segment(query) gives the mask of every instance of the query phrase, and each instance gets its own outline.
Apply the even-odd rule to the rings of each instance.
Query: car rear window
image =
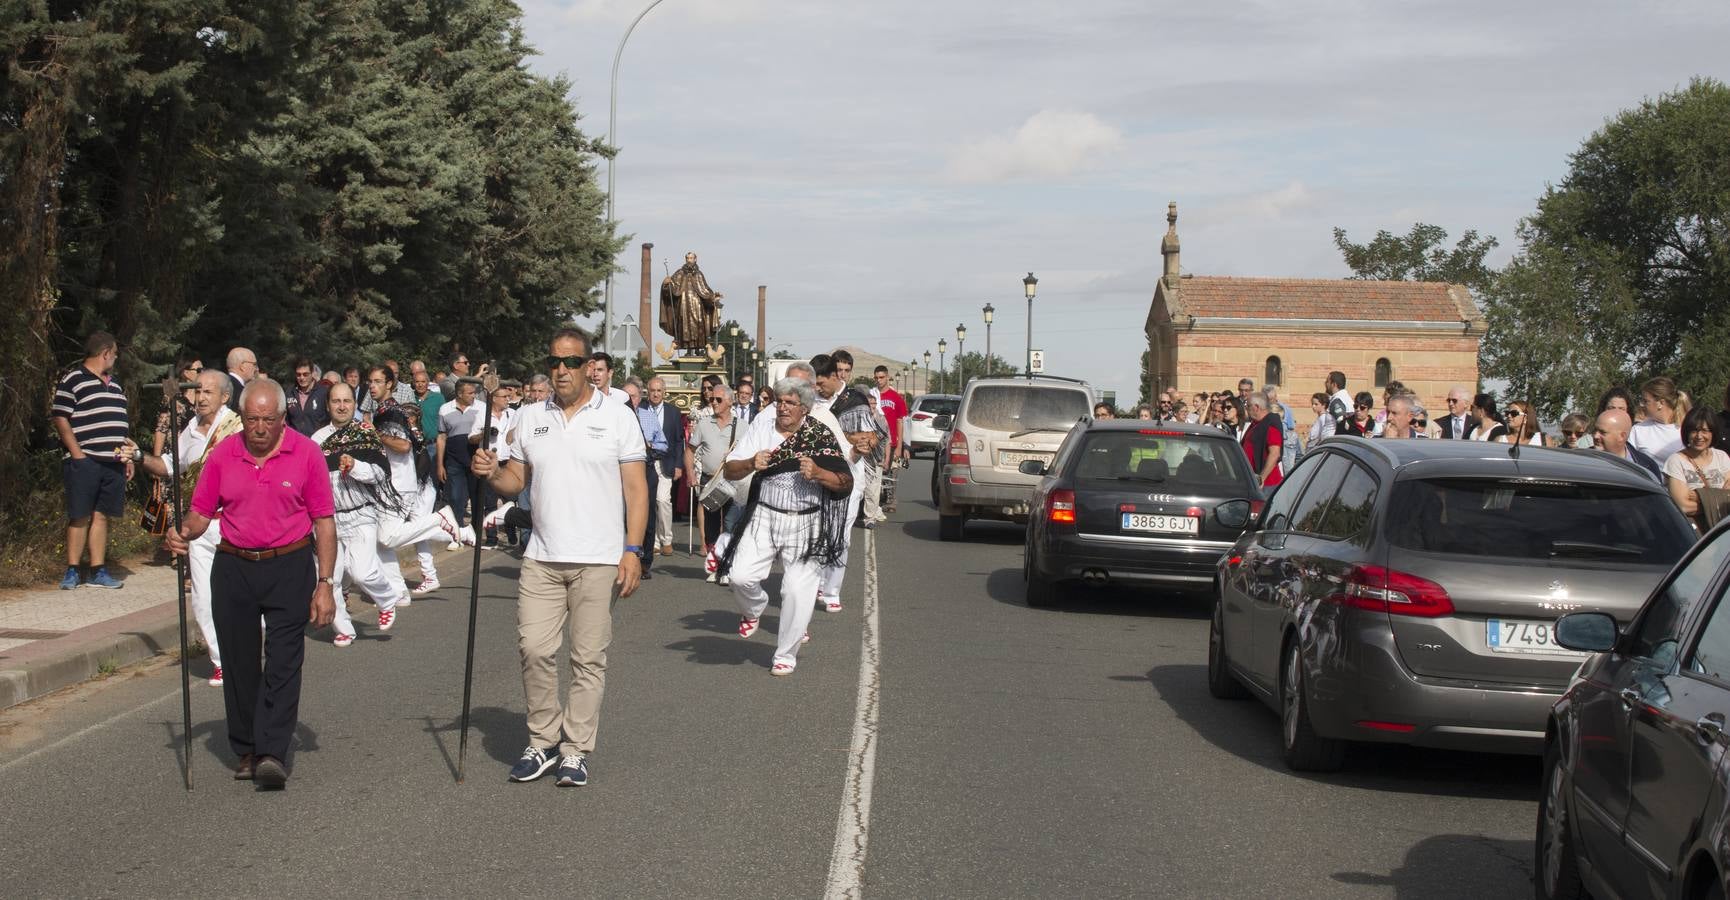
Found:
[[[1442,554],[1542,560],[1557,559],[1590,560],[1670,566],[1682,556],[1695,538],[1666,495],[1623,487],[1573,482],[1459,478],[1406,480],[1397,483],[1389,507],[1388,538],[1395,547]]]
[[[1163,433],[1151,429],[1140,431],[1102,431],[1085,434],[1074,476],[1080,480],[1134,480],[1165,483],[1169,486],[1205,491],[1211,488],[1240,492],[1251,484],[1247,460],[1240,446],[1231,441],[1177,433]]]
[[[934,415],[954,415],[960,402],[954,398],[923,398],[916,402],[916,411],[928,413]]]
[[[966,416],[967,424],[984,429],[1015,433],[1029,430],[1050,429],[1066,431],[1080,419],[1091,414],[1088,394],[1079,390],[1021,385],[991,385],[976,387],[969,400]]]

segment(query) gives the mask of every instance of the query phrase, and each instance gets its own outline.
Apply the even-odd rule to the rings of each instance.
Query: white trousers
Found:
[[[210,581],[213,564],[221,539],[220,520],[211,520],[205,533],[190,544],[187,554],[191,578],[190,602],[192,613],[207,646],[212,664],[217,668],[221,668],[221,659],[212,612],[212,598]]]
[[[883,468],[868,459],[864,467],[864,491],[862,495],[861,511],[867,520],[878,522],[884,521],[886,517],[882,511],[880,499],[883,475]]]
[[[339,527],[336,564],[332,582],[340,585],[345,577],[376,603],[380,612],[393,609],[403,593],[396,590],[385,574],[379,557],[377,525],[374,521]],[[339,600],[335,605],[335,627],[338,632],[352,636],[356,633],[346,607],[346,602]]]
[[[734,554],[729,577],[739,611],[745,617],[760,619],[770,599],[763,584],[778,559],[783,568],[780,596],[781,615],[773,664],[796,665],[798,652],[812,617],[820,569],[813,561],[799,561],[794,553],[814,539],[822,515],[816,513],[793,517],[759,505],[755,510]],[[772,536],[778,531],[783,535],[797,534],[786,546],[776,546]]]
[[[672,542],[673,510],[672,498],[675,479],[662,474],[657,480],[656,497],[657,510],[655,536],[655,548],[670,546]],[[657,464],[650,461],[650,465]]]
[[[378,537],[380,563],[386,577],[399,597],[408,592],[397,557],[397,549],[411,544],[415,546],[423,580],[438,581],[438,576],[432,560],[432,541],[436,539],[449,540],[443,521],[432,511],[433,491],[424,488],[418,492],[412,507],[416,515],[409,519],[385,521],[379,524]]]
[[[823,568],[820,575],[819,596],[825,602],[838,601],[848,564],[853,525],[859,514],[866,488],[865,470],[867,465],[863,457],[848,464],[853,478],[853,488],[849,498],[846,527],[843,533],[841,553],[836,565]]]

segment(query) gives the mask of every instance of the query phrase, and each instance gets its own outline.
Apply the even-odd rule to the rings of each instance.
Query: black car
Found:
[[[1050,605],[1064,582],[1097,585],[1124,583],[1205,589],[1213,583],[1215,563],[1261,506],[1262,496],[1243,449],[1232,436],[1212,427],[1110,419],[1085,421],[1072,429],[1048,467],[1036,460],[1021,463],[1023,473],[1045,476],[1034,491],[1025,554],[1026,599],[1030,606]]]
[[[1730,708],[1730,529],[1730,522],[1711,530],[1657,587],[1633,622],[1620,631],[1612,617],[1596,612],[1572,612],[1555,622],[1563,646],[1592,652],[1553,711],[1547,731],[1544,784],[1537,823],[1534,881],[1539,898],[1724,898],[1730,886],[1730,812],[1726,803],[1730,744],[1725,731]]]

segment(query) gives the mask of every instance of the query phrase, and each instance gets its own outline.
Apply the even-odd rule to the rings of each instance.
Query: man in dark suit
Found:
[[[663,556],[671,556],[673,510],[672,493],[683,472],[682,464],[685,448],[685,426],[683,414],[671,403],[667,402],[664,381],[658,376],[647,381],[644,405],[648,414],[658,426],[665,443],[664,453],[658,453],[654,444],[650,444],[656,479],[653,489],[650,533],[654,539],[653,547]]]
[[[228,402],[229,408],[236,413],[240,413],[240,396],[247,383],[257,376],[259,370],[255,354],[249,349],[242,347],[234,347],[228,353],[226,359],[226,368],[233,385]]]
[[[316,377],[311,361],[303,357],[294,361],[293,368],[295,386],[287,392],[287,419],[289,427],[308,437],[330,422],[327,404],[329,387]]]
[[[1471,420],[1469,415],[1471,392],[1463,386],[1454,386],[1448,393],[1446,401],[1447,414],[1439,419],[1440,437],[1444,439],[1464,439],[1468,437],[1471,429]]]

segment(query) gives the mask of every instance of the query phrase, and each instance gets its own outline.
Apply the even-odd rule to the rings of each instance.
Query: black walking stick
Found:
[[[194,788],[191,762],[192,748],[188,627],[186,607],[186,590],[188,553],[176,554],[176,578],[178,602],[181,682],[183,725],[184,787],[189,792]],[[179,399],[183,391],[198,389],[197,382],[170,382],[163,383],[164,402],[169,405],[171,425],[168,451],[174,455],[174,465],[170,470],[170,500],[172,507],[171,526],[178,536],[181,526],[181,482],[182,470],[178,456],[178,440],[181,428],[179,417]]]
[[[481,549],[484,527],[482,520],[482,489],[477,483],[471,498],[471,525],[475,530],[475,542],[472,564],[465,672],[456,779],[459,784],[464,781],[464,765],[471,701],[474,653],[478,608],[478,589],[481,566]],[[491,392],[482,378],[462,377],[458,382],[476,385],[478,392],[482,394],[483,416],[481,434],[483,450],[491,447]],[[486,379],[496,384],[496,378]]]

